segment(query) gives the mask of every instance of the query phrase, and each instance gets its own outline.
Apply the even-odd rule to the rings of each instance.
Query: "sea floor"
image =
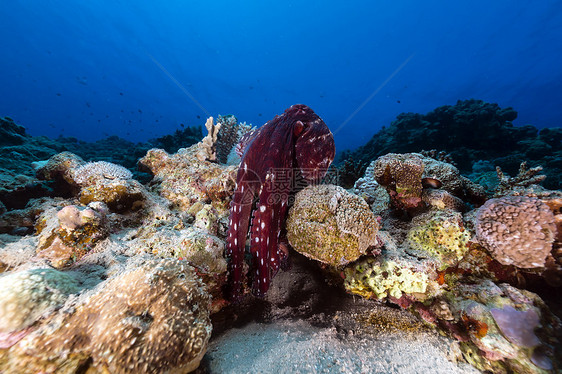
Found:
[[[268,324],[260,323],[251,323],[243,327],[230,330],[213,340],[210,344],[209,349],[197,373],[378,373],[382,374],[397,373],[436,373],[480,373],[467,363],[454,362],[459,353],[454,341],[440,336],[435,332],[428,331],[415,333],[400,331],[374,333],[369,336],[341,336],[336,327],[317,327],[304,320],[296,321],[280,320]]]
[[[196,374],[214,373],[402,373],[480,373],[475,368],[463,361],[457,341],[439,334],[437,330],[429,327],[408,312],[382,303],[351,296],[326,285],[321,275],[310,268],[310,264],[298,256],[293,256],[293,266],[288,272],[279,272],[265,300],[248,299],[238,305],[230,306],[213,318],[213,325],[215,329],[206,354]]]

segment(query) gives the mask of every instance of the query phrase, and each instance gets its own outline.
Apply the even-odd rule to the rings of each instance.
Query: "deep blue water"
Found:
[[[181,125],[202,125],[207,115],[234,114],[240,119],[259,126],[292,104],[302,102],[312,107],[334,132],[338,149],[360,146],[402,112],[427,112],[438,106],[455,103],[459,99],[475,98],[513,107],[520,113],[515,125],[532,124],[538,127],[562,126],[562,1],[478,0],[467,1],[407,0],[381,1],[199,1],[97,0],[93,1],[53,0],[0,1],[0,71],[0,116],[10,116],[34,135],[72,136],[91,141],[115,134],[130,140],[139,141],[172,132]]]

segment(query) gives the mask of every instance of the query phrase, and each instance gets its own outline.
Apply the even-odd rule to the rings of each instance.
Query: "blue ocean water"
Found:
[[[0,116],[10,116],[33,135],[70,136],[93,141],[113,134],[137,142],[172,132],[181,125],[202,125],[208,115],[229,114],[259,126],[294,103],[305,103],[315,110],[334,132],[338,150],[360,146],[402,112],[427,112],[438,106],[455,103],[459,99],[474,98],[513,107],[520,113],[515,125],[532,124],[539,128],[562,125],[562,1],[478,0],[461,2],[429,0],[363,1],[203,1],[29,0],[0,2],[0,42],[1,52]]]

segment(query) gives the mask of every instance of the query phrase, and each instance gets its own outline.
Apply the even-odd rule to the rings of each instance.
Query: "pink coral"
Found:
[[[556,232],[556,227],[554,221],[554,216],[546,204],[537,198],[518,196],[509,196],[496,199],[490,199],[481,207],[477,216],[476,231],[478,239],[497,261],[504,265],[514,265],[521,268],[535,268],[544,266],[545,260],[550,253]]]

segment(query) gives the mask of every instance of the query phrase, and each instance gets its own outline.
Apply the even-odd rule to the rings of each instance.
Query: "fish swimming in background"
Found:
[[[296,177],[298,173],[309,183],[315,182],[323,178],[335,155],[335,144],[332,134],[322,119],[305,105],[297,104],[285,110],[283,114],[275,117],[260,128],[248,139],[243,139],[241,162],[237,175],[236,186],[231,206],[227,239],[227,255],[229,262],[228,297],[232,300],[238,300],[243,292],[243,268],[246,241],[249,233],[252,261],[249,274],[252,280],[252,292],[257,296],[263,296],[267,291],[272,279],[287,256],[287,252],[280,243],[280,236],[286,217],[290,195],[294,190]]]

